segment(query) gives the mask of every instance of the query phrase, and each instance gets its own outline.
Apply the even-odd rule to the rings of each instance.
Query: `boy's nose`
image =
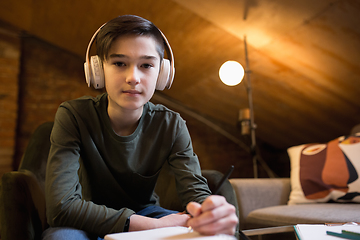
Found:
[[[140,82],[140,74],[139,70],[135,67],[130,67],[132,68],[129,68],[127,73],[126,80],[127,83],[130,84],[136,85],[137,84]]]

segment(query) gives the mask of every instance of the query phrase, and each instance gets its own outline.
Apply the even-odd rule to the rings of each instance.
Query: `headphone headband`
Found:
[[[100,31],[107,23],[104,23],[101,27],[96,30],[91,39],[88,45],[86,52],[86,57],[84,65],[85,77],[89,88],[91,84],[97,89],[104,87],[104,75],[102,67],[102,63],[100,59],[97,55],[89,57],[91,47],[97,36]],[[170,45],[167,39],[160,29],[157,28],[162,37],[165,44],[164,45],[167,56],[170,60],[164,58],[162,62],[160,67],[160,71],[156,86],[156,90],[164,90],[164,88],[170,89],[174,78],[175,71],[174,62],[174,58],[172,50]]]
[[[106,24],[105,22],[104,24],[99,27],[93,35],[88,45],[86,52],[86,57],[84,66],[86,81],[88,85],[89,88],[91,84],[90,78],[91,80],[90,72],[91,74],[91,69],[90,60],[89,56],[91,47],[96,37],[99,32]],[[90,74],[87,74],[88,73]]]

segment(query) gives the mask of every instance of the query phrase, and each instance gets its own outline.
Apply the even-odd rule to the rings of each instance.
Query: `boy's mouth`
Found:
[[[140,94],[141,92],[137,90],[124,90],[123,93],[130,94]]]

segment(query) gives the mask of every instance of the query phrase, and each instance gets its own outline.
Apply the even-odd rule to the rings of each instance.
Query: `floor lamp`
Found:
[[[258,178],[257,162],[256,143],[256,137],[255,133],[256,125],[254,121],[254,115],[252,94],[252,90],[249,65],[248,58],[247,47],[246,36],[244,36],[245,58],[246,62],[246,66],[245,71],[241,64],[235,61],[228,61],[223,64],[220,69],[219,74],[221,81],[225,84],[229,86],[234,86],[240,83],[246,74],[248,102],[249,109],[243,110],[240,111],[239,118],[242,124],[242,133],[249,133],[251,138],[251,143],[250,150],[253,163],[254,178]]]

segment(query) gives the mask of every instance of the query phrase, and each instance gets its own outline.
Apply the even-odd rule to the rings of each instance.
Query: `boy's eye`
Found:
[[[122,67],[120,66],[125,66],[125,63],[121,62],[116,62],[112,63],[116,66]]]
[[[141,65],[145,68],[150,68],[154,66],[151,64],[143,64]]]

